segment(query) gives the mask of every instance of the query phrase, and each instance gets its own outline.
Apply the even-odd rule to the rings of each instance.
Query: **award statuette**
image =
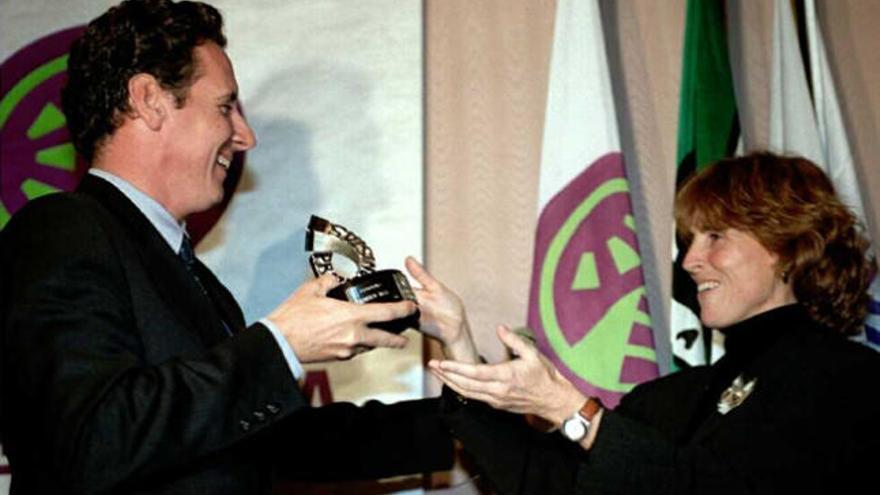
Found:
[[[362,304],[374,302],[394,302],[404,300],[418,301],[405,275],[400,271],[395,269],[375,270],[375,261],[372,251],[362,239],[344,227],[312,214],[306,232],[305,249],[311,253],[309,260],[315,277],[330,272],[343,282],[328,292],[328,296],[341,300]],[[399,333],[408,328],[418,328],[419,313],[418,309],[414,314],[396,320],[370,323],[369,326],[395,333]],[[350,274],[343,274],[333,265],[334,255],[340,255],[355,265]]]

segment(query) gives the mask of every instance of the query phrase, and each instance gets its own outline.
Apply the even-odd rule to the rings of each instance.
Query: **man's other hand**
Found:
[[[327,297],[327,292],[340,283],[332,274],[326,274],[302,285],[269,315],[268,319],[279,329],[293,349],[300,362],[305,363],[348,359],[357,354],[376,347],[402,348],[409,342],[405,337],[369,327],[369,323],[402,318],[416,312],[416,304],[410,301],[387,303],[356,304]]]

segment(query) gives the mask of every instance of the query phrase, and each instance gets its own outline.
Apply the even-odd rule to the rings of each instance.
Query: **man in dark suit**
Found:
[[[400,318],[416,310],[412,303],[356,305],[325,297],[336,282],[329,275],[304,284],[267,317],[247,327],[231,294],[192,253],[184,222],[187,216],[219,203],[233,153],[254,147],[256,138],[236,105],[237,83],[225,47],[220,13],[204,3],[161,0],[129,0],[99,16],[73,46],[63,102],[74,144],[92,167],[75,192],[52,195],[31,202],[14,216],[0,235],[0,317],[2,369],[2,441],[13,470],[12,493],[150,493],[249,494],[270,492],[274,472],[300,479],[366,478],[446,468],[451,462],[451,445],[432,400],[358,408],[343,403],[310,410],[297,386],[302,363],[348,358],[371,347],[403,347],[406,338],[367,327],[370,322]]]

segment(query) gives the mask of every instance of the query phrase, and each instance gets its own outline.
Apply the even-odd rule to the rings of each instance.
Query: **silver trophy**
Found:
[[[352,232],[344,227],[312,214],[306,231],[305,250],[311,252],[309,262],[316,277],[330,272],[343,283],[328,292],[328,296],[360,304],[375,302],[394,302],[404,300],[418,301],[405,275],[400,271],[395,269],[375,270],[375,261],[372,250],[365,242]],[[414,314],[396,320],[372,323],[368,326],[382,329],[390,332],[399,333],[408,328],[418,328],[420,313],[418,309]],[[346,271],[333,264],[340,261],[336,256],[341,256],[350,266]]]

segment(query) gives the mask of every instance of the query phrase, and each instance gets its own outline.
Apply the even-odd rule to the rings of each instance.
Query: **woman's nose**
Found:
[[[704,258],[702,252],[702,250],[697,247],[695,242],[692,242],[688,247],[682,262],[682,266],[685,271],[692,274],[699,270],[703,265]]]

